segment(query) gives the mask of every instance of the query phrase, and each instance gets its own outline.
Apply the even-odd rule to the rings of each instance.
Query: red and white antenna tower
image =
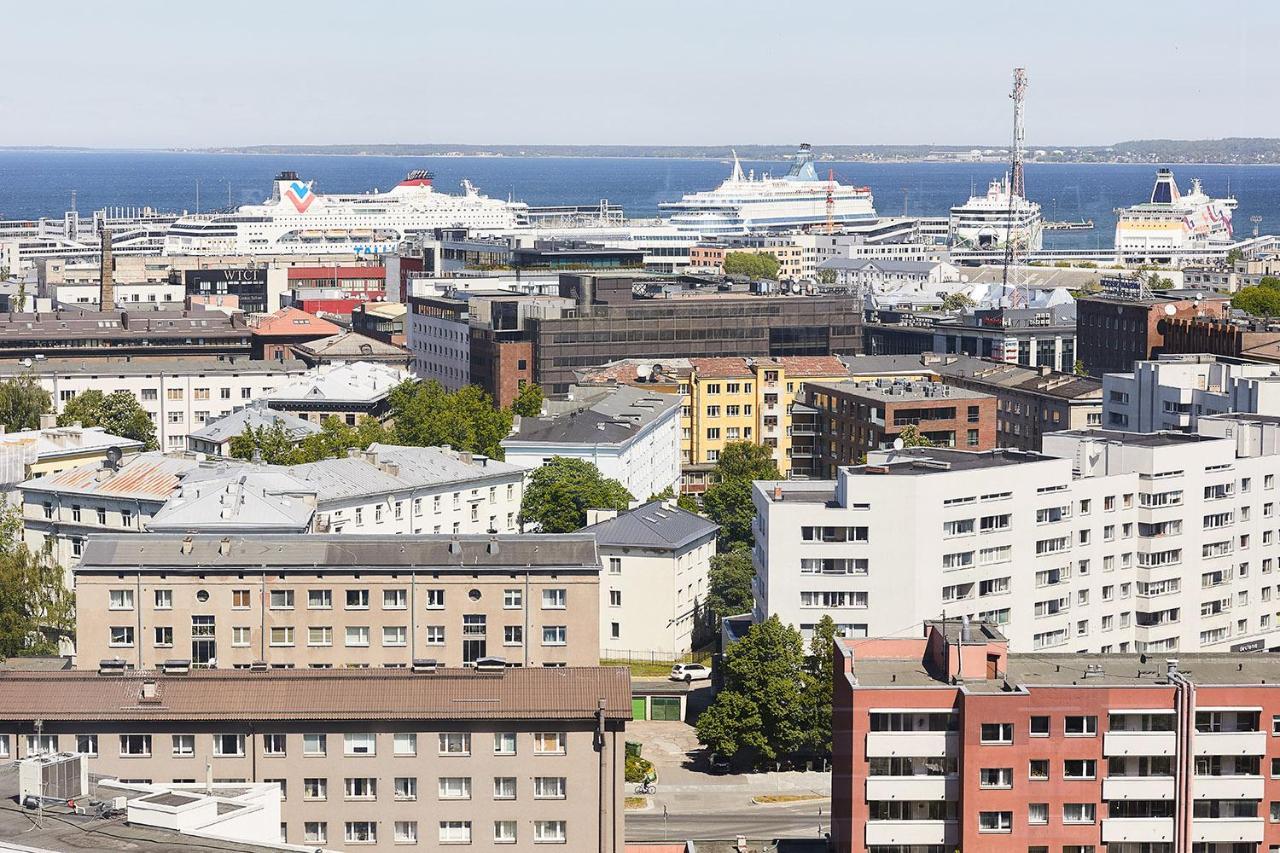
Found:
[[[1014,85],[1010,96],[1014,104],[1014,120],[1009,193],[1009,204],[1006,222],[1005,246],[1002,283],[1007,292],[1009,281],[1009,268],[1015,263],[1016,241],[1012,232],[1013,219],[1017,200],[1024,198],[1023,152],[1024,142],[1023,108],[1027,84],[1025,69],[1017,66],[1014,70]],[[1014,291],[1010,296],[1010,304],[1014,307],[1022,307],[1025,303],[1025,295],[1015,283]]]

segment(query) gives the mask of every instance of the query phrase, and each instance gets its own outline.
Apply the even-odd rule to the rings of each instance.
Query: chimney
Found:
[[[101,244],[100,291],[99,311],[110,311],[114,309],[114,299],[113,276],[115,267],[112,252],[112,233],[109,228],[103,227],[100,232]]]
[[[54,429],[57,425],[57,416],[53,414],[41,414],[39,417],[39,428],[43,430]]]

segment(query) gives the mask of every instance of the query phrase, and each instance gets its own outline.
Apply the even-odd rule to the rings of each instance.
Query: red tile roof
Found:
[[[781,363],[788,376],[800,377],[805,376],[829,376],[833,377],[847,375],[849,370],[837,356],[784,356],[777,359]]]
[[[260,337],[294,337],[300,335],[319,337],[329,337],[343,330],[334,324],[293,307],[285,307],[271,314],[258,318],[253,325],[253,335]]]
[[[743,357],[711,357],[707,358],[691,358],[690,362],[697,374],[704,378],[731,377],[748,377],[752,375],[747,359]]]

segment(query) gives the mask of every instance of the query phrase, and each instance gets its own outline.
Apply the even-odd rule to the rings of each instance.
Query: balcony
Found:
[[[1194,737],[1193,754],[1197,756],[1212,755],[1264,755],[1266,751],[1266,740],[1267,736],[1265,732],[1197,732]]]
[[[1120,756],[1172,756],[1176,748],[1176,737],[1174,732],[1112,731],[1104,734],[1103,753],[1105,757]]]
[[[1102,843],[1133,842],[1172,842],[1175,821],[1171,818],[1110,818],[1102,820]]]
[[[941,731],[922,731],[920,732],[872,732],[867,734],[866,753],[867,758],[905,756],[937,756],[958,754],[958,734]]]
[[[1261,843],[1264,837],[1264,821],[1260,818],[1196,818],[1192,820],[1191,842],[1244,842]]]
[[[867,846],[878,845],[955,845],[959,839],[958,823],[954,821],[923,821],[870,821],[866,823],[865,842]]]
[[[1245,800],[1264,800],[1264,782],[1261,776],[1198,776],[1194,776],[1194,799]]]
[[[1174,779],[1169,776],[1152,776],[1148,777],[1107,777],[1103,783],[1103,799],[1109,801],[1132,800],[1172,800],[1174,796]]]
[[[908,801],[930,801],[957,800],[960,796],[959,778],[952,776],[907,776],[903,777],[869,777],[866,783],[866,800],[871,801],[889,800]]]

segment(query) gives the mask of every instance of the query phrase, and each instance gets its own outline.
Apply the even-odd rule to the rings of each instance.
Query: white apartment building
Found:
[[[1133,372],[1103,374],[1103,425],[1111,429],[1151,432],[1160,430],[1195,431],[1200,417],[1232,412],[1280,414],[1280,365],[1251,362],[1206,354],[1174,354],[1152,360],[1135,362]]]
[[[471,382],[470,359],[470,329],[468,304],[465,295],[461,298],[438,296],[410,296],[407,303],[408,311],[406,318],[406,346],[411,354],[410,368],[413,374],[420,379],[437,381],[449,391],[457,391]]]
[[[124,390],[134,396],[156,425],[156,440],[163,451],[185,450],[189,433],[199,430],[208,422],[224,416],[308,373],[306,365],[298,361],[281,362],[252,360],[228,357],[224,360],[160,359],[134,362],[124,361],[58,359],[38,360],[29,366],[10,364],[0,366],[0,380],[27,374],[33,375],[51,396],[56,412],[60,414],[75,396],[89,390],[99,390],[106,394]]]
[[[998,622],[1014,650],[1076,652],[1238,651],[1280,648],[1280,522],[1276,476],[1280,471],[1280,417],[1229,415],[1201,421],[1202,434],[1071,431],[1045,434],[1043,454],[1004,450],[980,453],[930,448],[872,452],[867,465],[842,468],[836,481],[756,483],[755,619],[774,614],[808,632],[823,614],[830,614],[848,636],[918,636],[924,619],[965,616]]]
[[[651,502],[620,514],[610,510],[588,510],[588,526],[581,532],[594,534],[603,569],[600,584],[600,652],[602,659],[629,659],[635,656],[651,656],[657,660],[676,659],[692,651],[698,621],[704,618],[711,556],[715,555],[718,526],[703,517],[678,508],[673,500]]]

